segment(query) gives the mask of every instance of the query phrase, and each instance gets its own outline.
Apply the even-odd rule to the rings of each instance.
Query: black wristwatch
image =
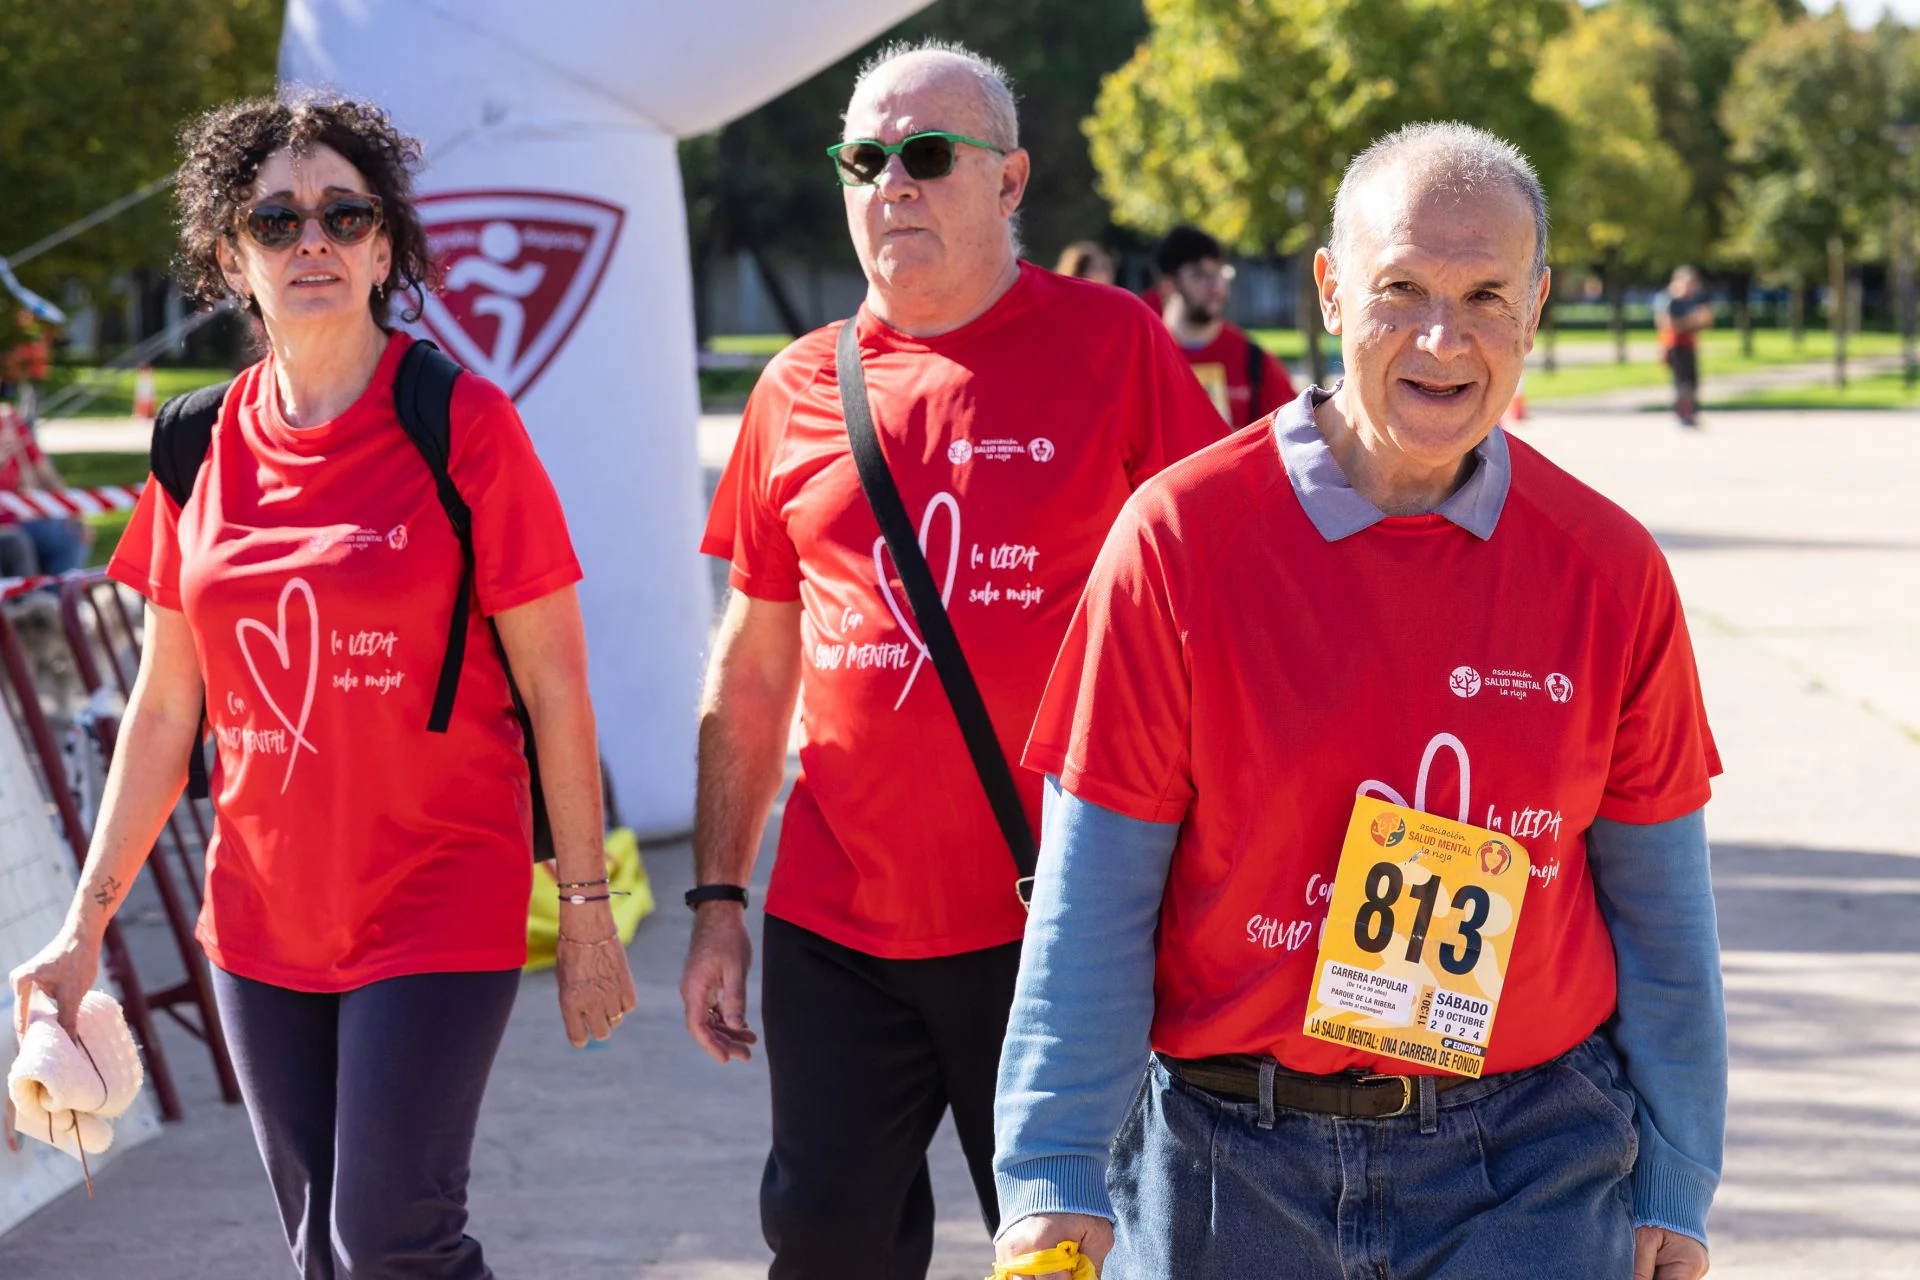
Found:
[[[745,886],[727,884],[707,884],[690,889],[686,892],[684,900],[689,909],[696,909],[705,902],[718,901],[728,901],[737,902],[744,908],[748,902],[748,895]]]

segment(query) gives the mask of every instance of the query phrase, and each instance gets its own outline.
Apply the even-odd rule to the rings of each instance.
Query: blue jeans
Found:
[[[1408,1115],[1379,1119],[1348,1119],[1278,1108],[1263,1129],[1258,1104],[1227,1101],[1173,1077],[1155,1060],[1115,1144],[1109,1185],[1118,1218],[1116,1247],[1104,1271],[1107,1280],[1499,1280],[1629,1280],[1634,1248],[1629,1178],[1637,1152],[1634,1099],[1612,1051],[1598,1034],[1554,1061],[1436,1093],[1423,1088]]]
[[[22,522],[21,527],[33,544],[37,558],[39,573],[57,575],[82,567],[85,557],[85,545],[78,521],[66,519],[43,519]]]

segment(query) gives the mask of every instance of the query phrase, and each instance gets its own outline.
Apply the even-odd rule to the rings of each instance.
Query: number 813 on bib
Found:
[[[1304,1033],[1376,1057],[1398,1059],[1456,1075],[1480,1076],[1511,957],[1512,945],[1530,876],[1527,850],[1505,835],[1360,795],[1356,800],[1337,870],[1307,1008]]]

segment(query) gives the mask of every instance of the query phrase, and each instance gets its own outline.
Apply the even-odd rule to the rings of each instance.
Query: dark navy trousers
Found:
[[[470,1158],[482,1097],[519,985],[519,971],[428,974],[393,978],[340,994],[295,992],[214,968],[214,987],[230,1050],[296,1268],[305,1280],[489,1280],[480,1242],[465,1234]]]

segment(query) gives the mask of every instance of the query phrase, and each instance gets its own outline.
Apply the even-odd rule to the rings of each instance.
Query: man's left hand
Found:
[[[1641,1226],[1636,1228],[1633,1280],[1697,1280],[1709,1270],[1709,1257],[1707,1247],[1692,1237],[1656,1226]]]

